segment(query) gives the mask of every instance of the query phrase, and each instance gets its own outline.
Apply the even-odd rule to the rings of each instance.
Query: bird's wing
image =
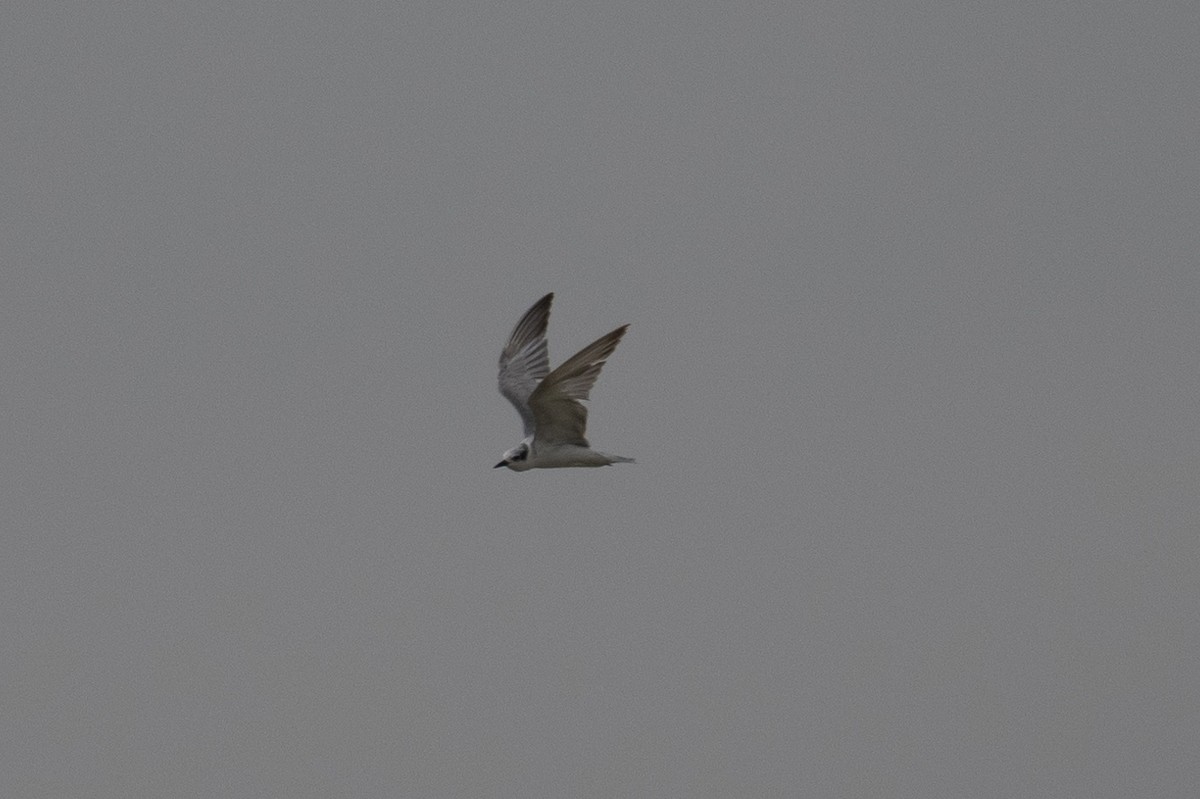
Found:
[[[600,338],[570,358],[545,377],[528,398],[528,405],[534,418],[536,430],[534,445],[552,443],[565,443],[588,446],[585,434],[587,410],[580,400],[586,400],[607,358],[612,354],[629,325],[624,325]]]
[[[529,406],[530,395],[549,372],[548,344],[545,338],[550,308],[554,295],[549,293],[536,302],[523,316],[514,328],[499,358],[499,392],[514,405],[524,424],[524,436],[533,435],[535,423],[534,415]]]

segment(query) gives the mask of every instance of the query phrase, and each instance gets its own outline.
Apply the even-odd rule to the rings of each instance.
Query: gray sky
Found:
[[[1011,4],[586,3],[195,4],[7,4],[0,13],[0,182],[1,633],[0,795],[18,797],[754,797],[758,796],[1183,797],[1200,785],[1200,425],[1200,224],[1200,17],[1193,3],[1015,9]],[[637,457],[636,466],[517,474],[489,468],[521,437],[518,417],[495,389],[495,358],[517,317],[547,290],[558,293],[549,329],[553,364],[619,324],[632,325],[594,390],[589,436],[599,449]]]

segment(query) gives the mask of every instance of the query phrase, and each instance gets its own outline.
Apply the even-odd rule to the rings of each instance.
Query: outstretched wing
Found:
[[[564,443],[588,446],[585,434],[587,410],[580,400],[586,400],[607,358],[612,354],[629,325],[625,325],[607,334],[578,352],[543,379],[528,398],[528,406],[534,418],[536,433],[534,444]]]
[[[514,405],[524,424],[524,436],[532,435],[535,427],[535,417],[529,406],[529,397],[549,372],[548,344],[545,337],[547,328],[550,306],[555,294],[549,293],[536,302],[523,316],[514,328],[499,358],[499,392]]]

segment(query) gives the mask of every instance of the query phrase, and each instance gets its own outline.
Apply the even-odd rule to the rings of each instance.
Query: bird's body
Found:
[[[545,335],[553,293],[544,296],[528,310],[515,327],[502,352],[499,363],[499,390],[517,409],[524,425],[525,439],[506,453],[496,466],[521,471],[537,468],[592,467],[634,460],[592,450],[585,436],[587,410],[584,405],[605,361],[613,352],[628,326],[618,328],[589,345],[551,372]]]
[[[522,446],[528,447],[527,441],[514,450],[506,453],[505,458],[496,468],[504,466],[514,471],[524,471],[536,468],[596,467],[623,462],[633,463],[635,459],[594,451],[590,447],[573,444],[557,444],[546,447],[533,446],[531,457],[529,448],[522,450]],[[510,452],[514,457],[510,458]]]

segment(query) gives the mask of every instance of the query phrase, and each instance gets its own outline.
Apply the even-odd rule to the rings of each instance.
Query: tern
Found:
[[[628,327],[623,325],[585,347],[554,370],[550,371],[546,332],[553,293],[549,293],[536,302],[522,317],[512,332],[499,358],[499,390],[515,407],[524,425],[524,440],[504,454],[503,460],[494,467],[522,471],[538,468],[593,467],[635,462],[632,458],[612,455],[593,450],[584,436],[588,410],[584,405],[606,359],[612,354]]]

